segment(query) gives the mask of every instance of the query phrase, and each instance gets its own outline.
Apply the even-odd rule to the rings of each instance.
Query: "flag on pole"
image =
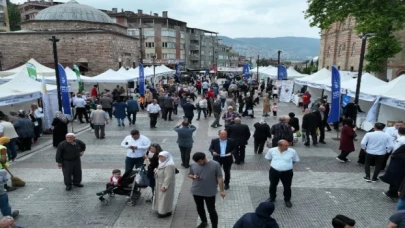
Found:
[[[45,129],[51,129],[52,125],[51,120],[52,120],[51,115],[52,117],[52,110],[50,104],[48,93],[46,86],[46,82],[44,76],[42,76],[42,85],[41,90],[42,100],[44,119],[44,123]]]
[[[178,63],[175,65],[176,75],[179,83],[181,83],[180,72],[180,68]]]
[[[327,122],[330,123],[338,122],[340,119],[340,109],[341,89],[341,84],[340,73],[338,69],[334,66],[332,66],[331,88],[331,104],[330,113]]]
[[[80,92],[81,94],[84,90],[83,82],[82,81],[81,82],[80,71],[77,65],[75,63],[73,66],[73,69],[77,77],[79,94]]]
[[[286,67],[282,65],[278,65],[277,76],[277,80],[287,80],[287,71]]]
[[[377,120],[379,107],[379,103],[381,98],[382,97],[378,96],[370,109],[367,113],[366,120],[367,121],[373,124],[375,124]]]
[[[249,79],[250,75],[249,69],[249,65],[248,64],[244,64],[243,67],[243,73],[245,77],[245,78]]]
[[[71,116],[72,114],[70,102],[70,98],[68,82],[67,80],[66,73],[62,65],[60,64],[58,64],[59,78],[58,76],[60,83],[60,88],[61,94],[59,94],[57,95],[62,97],[62,102],[63,112],[66,116],[67,115]]]
[[[139,82],[138,80],[139,86],[139,94],[144,95],[145,91],[145,83],[144,72],[144,68],[142,63],[139,63]]]
[[[26,65],[29,77],[35,80],[37,80],[37,73],[35,65],[34,65],[31,63],[27,63]]]

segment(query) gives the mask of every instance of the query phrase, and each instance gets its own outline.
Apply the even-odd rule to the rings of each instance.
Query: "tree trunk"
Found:
[[[387,68],[388,60],[386,60],[380,63],[381,67],[382,70],[378,72],[376,72],[374,73],[376,77],[384,81],[388,81],[387,72]]]

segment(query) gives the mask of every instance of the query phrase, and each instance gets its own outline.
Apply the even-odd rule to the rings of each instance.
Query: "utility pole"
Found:
[[[142,27],[139,28],[140,44],[140,63],[143,64],[144,54],[144,47],[145,43],[144,45],[143,29]]]
[[[58,63],[57,45],[57,42],[61,41],[54,36],[53,35],[51,39],[48,40],[51,41],[53,43],[53,47],[54,61],[56,78],[57,92],[58,103],[58,107],[59,111],[62,111],[62,100],[60,84],[59,72]]]
[[[259,66],[257,63],[257,80],[259,83]],[[260,59],[260,55],[258,55],[258,61]]]

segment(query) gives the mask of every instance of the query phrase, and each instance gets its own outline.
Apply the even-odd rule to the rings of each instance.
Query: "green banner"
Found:
[[[73,69],[76,74],[79,88],[79,93],[83,92],[84,90],[84,86],[82,80],[81,82],[80,71],[77,65],[75,63],[73,66]]]
[[[29,77],[35,80],[37,80],[37,74],[35,65],[31,64],[32,63],[27,63],[26,65]]]

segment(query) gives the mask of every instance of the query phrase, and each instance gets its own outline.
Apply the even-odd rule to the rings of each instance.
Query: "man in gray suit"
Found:
[[[192,125],[189,124],[189,122],[185,121],[180,125],[175,127],[174,130],[178,133],[178,137],[177,141],[181,154],[182,163],[181,165],[185,168],[189,168],[190,156],[193,144],[194,143],[193,138],[193,133],[196,129],[196,127]]]

